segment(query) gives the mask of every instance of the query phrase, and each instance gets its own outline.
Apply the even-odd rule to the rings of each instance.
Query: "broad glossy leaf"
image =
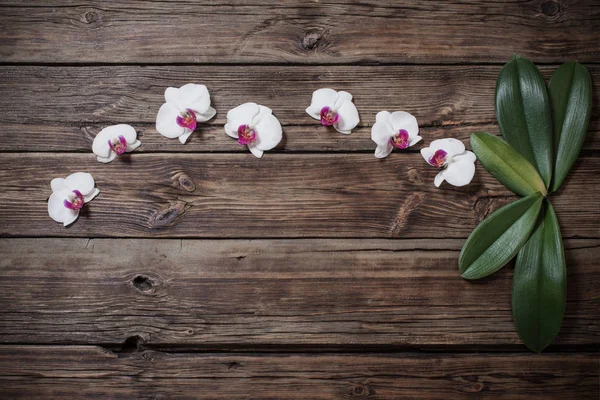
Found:
[[[488,133],[482,132],[474,132],[471,137],[471,146],[477,157],[486,169],[497,179],[508,188],[517,194],[525,196],[538,192],[546,194],[546,187],[535,167],[503,140]]]
[[[527,59],[516,56],[505,65],[501,71],[497,80],[496,91],[496,115],[503,136],[507,142],[537,168],[546,186],[549,187],[551,181],[553,165],[553,147],[551,110],[544,80],[536,66]]]
[[[466,241],[459,256],[459,267],[462,277],[466,279],[478,279],[489,275],[500,269],[514,257],[529,237],[535,225],[541,207],[543,196],[538,192],[503,207],[496,211],[478,225]]]
[[[565,308],[566,298],[566,268],[563,248],[559,225],[552,207],[548,201],[543,216],[529,239],[519,252],[516,261],[513,282],[512,307],[515,324],[519,335],[528,348],[535,352],[540,352],[553,341],[560,329]]]
[[[591,78],[586,68],[582,65],[573,61],[564,64],[557,69],[552,76],[548,85],[548,91],[552,112],[554,132],[554,143],[555,159],[554,174],[551,187],[552,192],[560,187],[578,156],[583,144],[590,120],[592,103],[592,87]]]

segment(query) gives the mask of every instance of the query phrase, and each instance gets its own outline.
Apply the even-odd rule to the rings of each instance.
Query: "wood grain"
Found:
[[[132,154],[109,164],[98,163],[93,154],[11,153],[0,157],[0,236],[156,237],[253,238],[295,237],[466,238],[475,226],[493,210],[515,199],[510,192],[480,166],[470,186],[458,188],[447,185],[437,189],[432,183],[437,170],[426,163],[419,154],[397,154],[384,160],[377,159],[371,154],[267,154],[260,160],[249,154]],[[596,157],[583,157],[578,161],[560,194],[551,199],[560,219],[564,237],[600,237],[600,220],[594,188],[600,186],[600,160]],[[94,176],[101,194],[84,208],[77,223],[66,229],[48,217],[46,200],[51,193],[49,183],[55,177],[65,176],[76,171],[87,171]]]
[[[600,213],[597,204],[600,175],[600,8],[595,0],[412,1],[408,0],[209,1],[151,0],[52,0],[44,1],[0,0],[0,398],[228,399],[381,399],[400,398],[455,399],[598,399],[600,316]],[[456,137],[466,142],[473,131],[498,132],[494,109],[494,83],[502,65],[516,53],[537,62],[546,80],[561,62],[574,59],[584,63],[592,75],[594,107],[583,154],[562,190],[551,198],[560,218],[568,270],[567,309],[560,334],[545,355],[530,355],[515,331],[511,311],[512,264],[485,280],[470,282],[459,277],[456,261],[465,238],[485,216],[516,198],[479,166],[473,183],[466,188],[433,187],[434,170],[417,153],[422,146],[437,138]],[[153,127],[165,88],[192,82],[207,84],[218,115],[200,127],[186,146],[160,136]],[[223,133],[226,111],[249,100],[271,107],[284,127],[284,141],[259,161]],[[84,208],[78,222],[67,230],[47,217],[50,179],[77,171],[91,171],[102,194]],[[376,161],[370,132],[377,111],[407,110],[418,118],[424,142],[413,148]],[[304,113],[313,91],[324,86],[352,92],[362,121],[350,137],[320,126]],[[90,151],[93,138],[103,127],[118,123],[133,124],[143,144],[135,153],[101,165]]]
[[[371,0],[356,2],[345,0],[296,2],[291,0],[278,1],[276,5],[263,0],[245,1],[135,1],[50,1],[42,3],[4,0],[0,4],[0,59],[11,62],[65,63],[86,62],[119,63],[338,63],[382,62],[387,63],[505,62],[515,53],[543,62],[562,62],[566,60],[597,61],[600,50],[600,12],[594,0],[475,1],[449,2],[445,1]]]
[[[410,111],[419,121],[425,143],[444,137],[457,137],[465,141],[473,131],[484,130],[498,133],[494,108],[495,81],[502,66],[322,66],[318,67],[296,66],[259,67],[255,66],[177,66],[173,67],[151,66],[56,67],[40,66],[0,66],[0,151],[90,151],[92,140],[100,129],[110,124],[129,123],[139,130],[144,145],[137,152],[151,151],[186,152],[221,151],[234,152],[246,151],[222,131],[227,111],[241,103],[252,101],[269,106],[285,127],[285,138],[276,151],[374,151],[374,145],[370,138],[370,128],[374,122],[376,113],[384,109]],[[186,146],[160,136],[154,128],[156,114],[163,101],[165,87],[182,85],[188,82],[206,83],[218,114],[209,124],[201,124]],[[361,126],[349,137],[321,126],[303,111],[310,103],[312,91],[322,87],[331,87],[351,91],[362,118]],[[600,150],[600,103],[596,101],[585,150]],[[594,84],[594,96],[600,98],[600,66],[588,65]],[[556,66],[545,66],[540,68],[547,79]]]
[[[340,348],[372,346],[400,346],[453,349],[457,347],[526,350],[519,340],[513,324],[510,304],[512,267],[507,267],[488,279],[476,282],[466,281],[458,275],[457,260],[463,240],[214,240],[2,239],[0,248],[0,343],[82,343],[164,347],[174,345],[187,348],[250,348],[258,346],[298,346]],[[568,292],[565,318],[555,346],[596,345],[600,331],[599,280],[600,240],[567,240]]]
[[[252,398],[269,399],[389,399],[393,398],[432,399],[598,399],[598,353],[533,355],[527,354],[365,354],[224,354],[164,353],[152,351],[117,356],[98,347],[82,346],[40,347],[0,346],[0,395],[11,398],[87,398],[150,399],[183,398],[236,400]],[[15,360],[19,360],[20,369],[14,370]]]

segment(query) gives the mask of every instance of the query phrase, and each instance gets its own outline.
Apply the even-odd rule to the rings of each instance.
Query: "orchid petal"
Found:
[[[117,156],[118,155],[114,152],[111,152],[108,157],[97,156],[97,161],[104,163],[108,163],[114,160]]]
[[[109,141],[116,137],[123,136],[128,144],[137,141],[137,133],[132,126],[125,124],[119,124],[117,125],[109,126],[101,130],[94,139],[92,146],[92,152],[98,156],[106,159],[110,157],[111,149],[109,144]]]
[[[98,135],[103,132],[107,132],[109,134],[107,140],[113,137],[123,136],[126,140],[127,143],[133,143],[137,138],[137,133],[135,129],[131,125],[125,124],[119,124],[104,128]]]
[[[99,132],[96,136],[93,141],[92,148],[92,152],[99,157],[108,158],[112,151],[108,142],[112,138],[104,129]]]
[[[444,180],[444,171],[440,171],[436,176],[434,180],[434,184],[436,187],[440,187]]]
[[[65,180],[64,178],[54,178],[50,183],[52,191],[55,192],[59,192],[59,191],[67,189],[66,185]]]
[[[409,135],[409,140],[413,137],[417,136],[419,132],[419,128],[417,120],[413,115],[407,112],[402,111],[398,111],[391,114],[391,121],[393,128],[394,132],[398,132],[399,130],[403,129],[407,131]]]
[[[253,126],[257,126],[262,120],[262,119],[266,118],[272,114],[272,110],[268,107],[260,105],[258,105],[259,109],[259,113],[249,122]]]
[[[391,132],[393,130],[393,126],[391,124],[391,113],[387,111],[381,111],[376,114],[376,122],[377,122],[388,124]]]
[[[253,155],[258,158],[261,158],[264,152],[256,146],[255,142],[248,143],[248,148]]]
[[[170,104],[176,107],[178,106],[179,98],[179,88],[172,87],[168,87],[165,91],[164,95],[165,99],[165,102]]]
[[[210,106],[210,96],[208,90],[205,85],[201,85],[189,83],[179,88],[167,88],[165,91],[165,98],[166,102],[171,104],[176,107],[178,111],[182,111],[186,109],[190,109],[201,114],[205,113]]]
[[[390,138],[394,135],[394,132],[390,120],[391,114],[386,111],[380,111],[376,116],[376,121],[371,130],[371,138],[374,142],[380,146],[389,143]]]
[[[248,102],[238,106],[228,111],[227,116],[227,124],[230,127],[225,130],[235,130],[235,137],[238,138],[237,131],[240,125],[251,124],[254,119],[260,112],[260,107],[255,103]],[[227,133],[231,136],[233,135]]]
[[[434,150],[430,147],[425,147],[420,150],[420,152],[423,158],[429,163],[429,161],[434,154],[435,154],[435,150]]]
[[[99,189],[95,188],[94,189],[91,193],[90,193],[84,196],[84,202],[88,202],[95,198],[100,192]]]
[[[178,138],[181,143],[184,144],[185,144],[190,135],[194,132],[193,131],[189,129],[185,129],[185,132]]]
[[[475,155],[471,151],[462,155],[455,156],[450,164],[442,171],[444,179],[450,184],[458,187],[467,185],[472,181],[475,170],[474,159],[475,161]]]
[[[476,154],[470,151],[466,151],[463,153],[453,157],[453,162],[469,162],[474,163],[477,159]]]
[[[64,196],[58,193],[53,193],[50,197],[48,201],[48,211],[49,215],[54,221],[65,224],[65,226],[71,223],[76,219],[78,214],[78,210],[74,210],[64,207]]]
[[[136,139],[136,140],[131,143],[127,145],[127,152],[131,152],[138,148],[142,143],[141,142],[141,141]]]
[[[418,136],[413,137],[409,139],[409,147],[414,145],[421,141],[422,139],[422,137],[417,135]]]
[[[66,187],[70,190],[79,190],[84,196],[88,194],[94,190],[95,183],[93,178],[91,174],[82,172],[77,172],[70,175],[65,179],[65,183]]]
[[[385,123],[381,122],[376,122],[373,126],[371,130],[371,138],[376,144],[381,146],[389,142],[391,137],[393,136],[393,132],[389,130],[389,127]]]
[[[392,144],[388,141],[386,144],[378,145],[375,151],[375,157],[378,158],[384,158],[388,156],[393,150],[393,148]]]
[[[334,109],[338,109],[346,102],[351,102],[353,97],[352,96],[349,92],[344,91],[341,91],[337,92],[337,96],[338,95],[336,100],[333,106]]]
[[[312,96],[311,105],[305,110],[309,115],[315,119],[320,120],[321,116],[320,115],[321,109],[326,106],[333,107],[338,97],[338,92],[332,89],[328,88],[322,88],[314,91]]]
[[[355,105],[351,101],[346,101],[341,105],[337,111],[340,118],[338,122],[333,126],[336,130],[342,133],[348,133],[358,125],[359,121],[359,115]]]
[[[205,122],[209,120],[215,116],[216,115],[216,111],[213,107],[208,107],[207,111],[203,112],[205,113],[193,112],[195,113],[197,122]]]
[[[239,137],[238,130],[239,126],[235,127],[231,124],[230,123],[226,123],[224,127],[225,131],[227,134],[229,136],[233,138],[238,139]]]
[[[79,215],[79,211],[72,210],[72,211],[63,222],[63,226],[66,227],[70,225],[77,220],[77,219]]]
[[[465,152],[465,145],[459,140],[451,138],[446,138],[442,139],[431,141],[429,148],[434,152],[440,149],[444,150],[447,154],[448,159],[450,159],[454,156]]]
[[[256,137],[255,146],[261,150],[270,150],[279,144],[282,138],[282,128],[280,123],[276,117],[270,114],[260,120],[260,122],[256,125]]]
[[[156,122],[156,128],[159,133],[164,136],[168,138],[176,138],[180,136],[185,132],[185,128],[180,126],[176,122],[176,120],[179,115],[179,111],[174,105],[169,103],[166,103],[161,106],[157,115]]]

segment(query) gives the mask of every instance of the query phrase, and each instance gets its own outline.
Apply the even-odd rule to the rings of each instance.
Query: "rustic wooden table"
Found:
[[[34,1],[0,0],[0,254],[0,395],[4,398],[133,398],[274,399],[389,398],[599,399],[600,278],[600,4],[595,0],[461,1],[316,0],[312,1]],[[547,77],[563,60],[576,59],[588,67],[594,82],[595,103],[589,134],[580,159],[554,203],[561,221],[568,267],[568,304],[562,330],[554,344],[541,355],[531,354],[521,343],[513,326],[510,302],[512,266],[479,283],[460,279],[456,257],[466,237],[481,219],[515,197],[479,166],[473,183],[465,188],[433,187],[434,170],[423,161],[417,149],[375,160],[369,130],[381,109],[409,111],[418,117],[425,143],[444,136],[467,140],[472,131],[498,132],[493,104],[496,75],[514,53],[531,58]],[[210,89],[217,117],[199,128],[186,146],[158,135],[153,124],[166,87],[201,82]],[[284,126],[284,141],[259,161],[223,133],[228,109],[250,100],[271,107]],[[46,208],[50,179],[77,171],[91,171],[101,192],[68,230],[49,219]],[[349,137],[318,125],[304,113],[314,90],[323,86],[351,91],[361,116],[361,126]],[[103,166],[89,150],[98,130],[115,123],[132,123],[144,144],[132,154]]]

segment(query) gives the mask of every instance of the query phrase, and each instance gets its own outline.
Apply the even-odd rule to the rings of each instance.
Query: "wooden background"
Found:
[[[599,399],[600,281],[600,3],[594,0],[412,1],[362,0],[266,1],[34,1],[0,0],[0,373],[0,394],[2,398],[73,397],[245,399],[390,399],[394,398]],[[515,197],[479,166],[471,186],[434,188],[435,173],[417,153],[422,146],[375,160],[369,131],[379,110],[406,110],[418,117],[425,143],[444,136],[467,140],[472,131],[498,132],[493,105],[495,79],[503,64],[516,53],[534,60],[547,78],[561,62],[575,58],[589,68],[594,84],[594,106],[588,139],[567,183],[553,199],[562,226],[568,267],[568,307],[559,337],[542,355],[532,354],[522,345],[513,326],[510,302],[512,266],[483,281],[467,282],[458,276],[457,257],[465,238],[482,219]],[[218,115],[200,127],[185,146],[159,135],[153,125],[165,88],[192,82],[207,84]],[[282,144],[259,160],[224,134],[223,126],[228,109],[249,100],[271,107],[285,128]],[[78,222],[66,230],[46,215],[50,179],[76,171],[91,171],[102,194],[84,208]],[[348,137],[321,126],[304,113],[314,90],[325,86],[353,93],[362,124]],[[93,138],[101,128],[125,122],[137,128],[143,147],[105,166],[90,152]]]

